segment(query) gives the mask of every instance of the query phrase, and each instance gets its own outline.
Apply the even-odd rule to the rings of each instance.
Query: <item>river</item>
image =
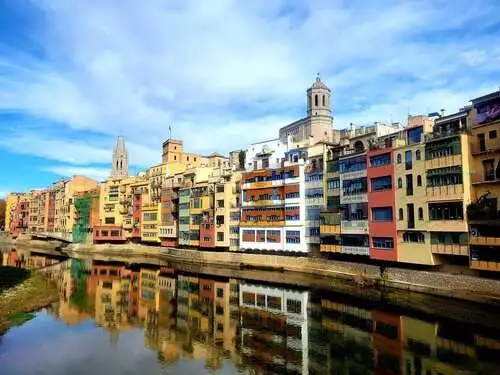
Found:
[[[349,375],[382,374],[429,375],[500,374],[500,327],[498,309],[415,295],[398,296],[368,292],[359,287],[342,287],[330,281],[294,279],[283,274],[250,272],[229,274],[225,269],[191,269],[173,264],[125,262],[114,260],[67,259],[38,252],[9,250],[2,253],[3,265],[16,265],[28,268],[40,268],[53,265],[50,275],[59,285],[60,301],[35,313],[30,320],[17,327],[12,327],[0,337],[0,375],[35,374],[59,375],[66,374],[254,374],[328,374]]]

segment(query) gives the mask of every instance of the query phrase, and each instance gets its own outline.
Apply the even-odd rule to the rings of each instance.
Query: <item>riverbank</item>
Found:
[[[11,326],[20,324],[30,319],[31,315],[30,313],[46,306],[58,299],[58,292],[56,286],[41,274],[35,272],[31,272],[21,269],[9,267],[0,267],[0,280],[7,282],[1,284],[4,286],[0,291],[0,334]]]
[[[236,252],[219,252],[149,246],[138,244],[71,244],[64,246],[58,241],[46,241],[22,239],[18,239],[11,244],[16,247],[20,246],[27,249],[34,249],[57,250],[70,255],[74,253],[91,257],[97,255],[114,257],[118,256],[124,259],[131,256],[137,257],[154,258],[159,257],[167,261],[200,265],[210,265],[235,269],[259,269],[273,273],[290,272],[352,281],[358,285],[366,287],[383,288],[392,288],[451,298],[496,305],[500,305],[500,280],[489,279],[467,275],[444,273],[434,270],[427,271],[393,267],[385,267],[382,273],[381,267],[376,265],[323,259],[310,257],[296,257],[277,255],[240,253]],[[279,274],[275,279],[279,282]]]
[[[500,280],[495,280],[465,275],[459,275],[443,273],[436,271],[426,271],[392,267],[386,267],[382,275],[380,266],[360,263],[327,260],[319,258],[282,256],[278,255],[254,254],[231,252],[216,252],[148,246],[134,244],[114,245],[109,244],[95,245],[71,244],[64,248],[64,253],[81,253],[91,257],[97,254],[105,256],[126,256],[159,257],[167,261],[203,265],[210,265],[235,269],[260,269],[276,273],[276,282],[280,279],[279,272],[291,272],[352,281],[361,286],[383,288],[392,288],[476,302],[500,305]]]

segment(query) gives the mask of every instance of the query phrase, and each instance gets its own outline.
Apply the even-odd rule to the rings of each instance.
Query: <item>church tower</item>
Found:
[[[331,117],[331,92],[329,88],[322,82],[318,73],[318,75],[314,83],[307,91],[307,113],[308,117],[324,116]]]
[[[125,146],[125,142],[123,136],[118,136],[116,146],[113,151],[112,165],[111,178],[123,178],[128,177],[128,154]]]

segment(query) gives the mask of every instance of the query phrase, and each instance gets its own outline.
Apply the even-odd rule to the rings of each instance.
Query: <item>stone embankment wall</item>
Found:
[[[362,284],[381,284],[389,287],[481,302],[500,303],[500,280],[495,280],[463,275],[448,274],[435,271],[425,271],[386,267],[382,278],[379,266],[312,258],[224,252],[212,252],[195,250],[154,247],[150,247],[139,245],[70,245],[67,249],[71,251],[81,252],[96,253],[112,256],[114,254],[123,256],[128,254],[144,256],[161,257],[168,261],[181,262],[187,262],[204,265],[213,265],[225,267],[239,268],[243,265],[258,268],[265,268],[308,274],[327,277],[350,279]],[[278,275],[275,281],[279,281]]]

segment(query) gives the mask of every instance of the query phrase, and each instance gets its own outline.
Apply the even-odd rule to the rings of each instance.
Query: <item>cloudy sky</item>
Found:
[[[408,113],[416,114],[445,109],[454,111],[474,97],[497,89],[500,82],[500,3],[496,0],[384,0],[146,0],[0,0],[0,159],[0,192],[45,186],[60,176],[84,174],[101,179],[108,175],[111,151],[117,135],[126,136],[133,171],[160,161],[162,143],[171,124],[174,137],[183,139],[187,150],[200,153],[225,152],[243,147],[251,142],[276,136],[278,128],[305,114],[305,91],[313,82],[317,72],[333,92],[335,127],[343,128],[351,121],[360,124],[376,121],[404,121]]]

